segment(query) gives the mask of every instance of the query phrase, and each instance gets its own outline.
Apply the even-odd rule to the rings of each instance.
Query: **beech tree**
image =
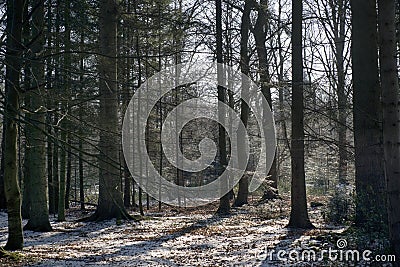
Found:
[[[6,209],[6,201],[4,187],[4,156],[5,138],[4,139],[5,131],[5,126],[4,128],[5,123],[5,119],[3,118],[2,136],[1,147],[2,148],[1,153],[0,172],[0,209]]]
[[[24,98],[30,101],[26,103],[28,111],[26,115],[26,119],[28,123],[26,129],[26,150],[25,161],[26,170],[25,168],[26,181],[28,181],[29,199],[30,208],[29,215],[29,220],[24,228],[28,230],[41,231],[48,231],[52,230],[49,220],[48,200],[47,195],[46,158],[45,135],[44,136],[45,126],[45,114],[44,82],[45,78],[44,65],[42,58],[44,42],[44,36],[43,32],[44,26],[44,0],[33,1],[32,6],[35,7],[32,17],[32,39],[33,37],[31,65],[33,78],[32,83],[33,90],[28,92],[29,97]]]
[[[307,209],[307,191],[312,194],[311,210],[318,211],[324,206],[326,223],[355,224],[363,233],[384,232],[382,245],[390,243],[393,254],[400,258],[399,101],[398,53],[399,47],[399,0],[328,0],[258,1],[146,0],[140,1],[118,0],[8,0],[0,3],[0,30],[7,39],[0,50],[0,106],[1,121],[0,217],[8,216],[8,237],[6,249],[15,250],[23,247],[22,218],[27,219],[26,229],[37,231],[52,231],[51,222],[56,219],[62,221],[73,215],[86,216],[85,208],[97,207],[94,213],[84,220],[131,219],[129,212],[136,212],[138,217],[154,213],[158,203],[159,215],[174,213],[192,213],[195,209],[186,209],[189,196],[181,192],[167,197],[178,200],[178,208],[164,207],[168,213],[163,213],[160,200],[157,204],[133,179],[148,180],[152,166],[169,182],[186,187],[201,186],[217,180],[228,164],[228,160],[237,161],[246,172],[236,186],[229,179],[218,184],[221,190],[228,193],[220,198],[217,214],[246,214],[257,216],[255,223],[275,215],[275,210],[263,208],[278,207],[279,217],[291,208],[288,228],[313,229]],[[132,151],[133,169],[127,169],[121,145],[121,125],[131,96],[155,74],[168,66],[182,64],[200,64],[215,60],[232,68],[217,67],[219,86],[210,86],[200,81],[175,87],[161,97],[153,107],[148,107],[149,101],[139,101],[135,108],[150,108],[147,124],[141,126],[140,112],[131,117],[127,128],[135,138],[126,143],[126,147],[136,147],[137,138],[143,138],[137,127],[145,127],[145,147]],[[188,172],[175,167],[166,155],[167,144],[162,144],[163,132],[179,126],[177,119],[168,126],[171,110],[182,111],[178,105],[198,97],[218,103],[219,120],[227,120],[232,131],[239,117],[245,128],[238,128],[237,155],[233,155],[225,128],[211,119],[199,118],[186,124],[172,140],[186,158],[192,160],[202,154],[201,140],[206,137],[216,142],[218,154],[208,167],[198,172]],[[272,180],[250,194],[248,188],[252,171],[258,167],[262,140],[258,115],[249,107],[254,104],[258,110],[268,111],[249,89],[249,80],[259,85],[259,89],[271,106],[276,105],[273,114],[278,125],[276,160],[269,174]],[[231,210],[231,201],[237,189],[237,195],[232,207],[258,203],[261,209],[241,208]],[[241,82],[241,98],[251,98],[251,105],[247,104],[231,89]],[[244,138],[245,130],[249,138],[249,161],[243,165],[243,158],[247,158]],[[164,196],[164,184],[159,179],[158,197]],[[222,103],[227,103],[236,114],[227,114]],[[251,79],[237,77],[235,71],[240,71]],[[280,189],[282,199],[267,184]],[[351,193],[354,185],[357,196],[355,204]],[[229,218],[211,223],[225,223]],[[150,160],[142,161],[146,152]],[[337,215],[337,220],[331,219],[330,214]],[[137,96],[147,100],[152,96]],[[158,91],[164,88],[160,81]],[[51,219],[49,213],[58,215]]]
[[[254,33],[256,49],[258,57],[258,64],[259,80],[261,91],[263,95],[267,101],[269,106],[263,106],[263,116],[267,116],[266,110],[272,108],[271,81],[271,76],[269,71],[268,56],[268,51],[266,45],[266,41],[268,25],[268,1],[264,0],[261,0],[258,9],[258,14],[255,26],[253,31]],[[271,185],[274,188],[278,188],[277,158],[275,153],[274,159],[268,174],[269,178],[268,179],[272,182]]]
[[[103,220],[113,218],[131,218],[124,207],[123,202],[118,162],[119,148],[119,138],[115,135],[118,131],[118,117],[117,66],[117,27],[119,14],[118,13],[118,0],[101,0],[99,3],[100,8],[99,27],[99,63],[98,67],[99,75],[100,104],[99,123],[101,129],[100,133],[99,150],[99,194],[98,205],[95,213],[91,219],[98,220]]]
[[[241,22],[240,36],[241,40],[240,51],[240,67],[241,71],[244,75],[248,76],[250,71],[249,67],[250,61],[250,57],[248,49],[249,33],[251,25],[250,16],[251,9],[253,5],[252,1],[245,1]],[[239,180],[239,187],[236,200],[235,198],[234,206],[241,206],[248,203],[248,189],[249,183],[247,173]],[[242,132],[242,128],[238,128],[238,160],[240,164],[242,162],[241,157],[245,157],[245,150],[243,146],[246,145],[241,141],[245,133]],[[245,127],[247,127],[247,124],[250,110],[247,104],[244,100],[241,100],[241,110],[240,117],[242,122]],[[249,95],[249,84],[247,83],[247,79],[242,79],[242,90],[241,94],[244,96]],[[238,166],[242,169],[246,169],[246,166]]]
[[[370,229],[382,229],[382,225],[386,225],[386,203],[384,194],[385,186],[383,163],[382,135],[380,98],[381,94],[379,78],[378,63],[377,25],[376,0],[351,0],[352,21],[352,59],[353,93],[353,113],[355,156],[355,181],[357,198],[356,211],[356,225],[363,228]]]
[[[392,249],[397,259],[400,259],[400,211],[398,207],[400,200],[400,129],[399,88],[398,71],[396,50],[396,31],[395,0],[378,0],[379,41],[380,74],[382,90],[383,124],[384,160],[386,185],[388,221],[390,241]],[[393,265],[399,266],[398,262]]]
[[[349,164],[350,146],[348,140],[349,125],[348,117],[350,110],[348,91],[346,89],[347,85],[348,61],[348,47],[351,46],[345,43],[351,40],[346,40],[349,27],[348,20],[349,0],[319,0],[315,3],[308,3],[311,5],[317,4],[317,8],[310,6],[310,9],[313,9],[313,14],[318,17],[319,24],[323,29],[325,34],[328,38],[329,46],[334,56],[333,62],[328,58],[324,58],[320,57],[323,61],[325,71],[331,85],[336,92],[337,98],[337,118],[333,118],[336,123],[337,131],[337,141],[339,162],[338,163],[338,180],[341,185],[349,184],[348,174],[349,170]]]
[[[291,153],[291,174],[292,178],[291,185],[291,209],[290,218],[288,226],[295,228],[313,228],[308,216],[306,194],[304,160],[304,114],[303,77],[302,34],[302,12],[303,8],[302,4],[302,0],[293,0],[292,3],[292,104],[291,113],[292,130]]]
[[[216,0],[216,45],[217,63],[223,64],[223,57],[222,32],[222,4],[221,0]],[[225,99],[226,89],[222,86],[223,80],[223,69],[218,65],[218,80],[219,84],[217,89],[218,91],[218,116],[220,121],[224,120],[225,116],[225,112],[223,106],[219,103],[225,103]],[[222,125],[219,125],[218,138],[220,168],[223,168],[227,166],[227,162],[226,141],[225,131]],[[229,192],[222,197],[220,199],[219,207],[216,213],[222,214],[226,214],[230,212],[230,207]],[[223,191],[227,185],[227,181],[222,181],[220,186]]]
[[[20,190],[18,182],[17,143],[18,130],[17,126],[18,114],[20,108],[19,104],[20,84],[21,59],[22,51],[21,43],[22,39],[22,28],[23,4],[23,0],[7,0],[7,42],[5,62],[6,64],[6,73],[5,88],[6,92],[5,113],[4,156],[4,183],[5,195],[7,203],[8,219],[8,238],[5,249],[11,250],[22,249],[23,245],[22,219],[21,214],[21,201]]]

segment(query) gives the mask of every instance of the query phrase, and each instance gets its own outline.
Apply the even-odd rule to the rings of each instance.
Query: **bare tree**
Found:
[[[380,123],[381,118],[380,97],[381,93],[380,88],[378,64],[377,25],[376,0],[351,0],[352,22],[352,52],[353,84],[353,114],[355,153],[355,174],[357,199],[356,212],[356,225],[369,229],[382,229],[382,225],[386,225],[385,198],[384,193],[385,189],[384,170],[383,166],[382,131]]]
[[[301,228],[305,229],[313,227],[308,217],[305,180],[304,157],[304,113],[303,78],[302,31],[302,10],[303,12],[302,0],[293,0],[292,3],[292,107],[291,111],[292,121],[291,161],[291,173],[292,177],[291,190],[291,209],[290,218],[288,226],[295,228]]]
[[[34,11],[32,17],[32,37],[34,41],[32,44],[32,59],[31,63],[32,69],[32,76],[36,79],[32,79],[34,90],[28,92],[29,97],[25,97],[27,101],[26,105],[30,112],[26,116],[27,123],[26,141],[27,143],[25,155],[25,166],[26,164],[25,174],[29,183],[30,210],[29,215],[29,220],[24,228],[29,230],[40,231],[51,231],[52,229],[49,220],[46,171],[46,151],[44,129],[45,131],[45,109],[44,88],[43,84],[45,79],[44,66],[43,60],[40,58],[43,50],[44,42],[44,36],[43,32],[44,24],[44,2],[41,0],[33,1]]]
[[[250,15],[251,9],[253,5],[252,1],[245,1],[245,3],[242,16],[240,34],[241,41],[240,50],[240,65],[241,71],[244,75],[248,76],[250,71],[250,58],[248,46],[250,26],[251,26]],[[235,199],[234,206],[241,206],[248,203],[248,176],[245,174],[239,181],[239,189],[237,194],[237,198]],[[238,133],[238,161],[239,163],[243,162],[242,157],[246,158],[244,146],[245,144],[242,142],[244,134],[243,129],[239,126]],[[242,122],[246,128],[249,116],[249,107],[245,101],[241,99],[241,110],[240,117]],[[242,97],[249,96],[249,86],[248,81],[245,77],[242,81]],[[240,166],[239,165],[240,169],[245,169],[247,166]]]
[[[130,218],[130,216],[124,208],[123,203],[120,179],[118,159],[119,153],[119,138],[114,135],[118,132],[118,102],[117,81],[117,62],[116,58],[117,50],[117,44],[118,0],[100,0],[100,9],[99,26],[100,32],[99,40],[100,52],[98,69],[100,78],[99,86],[100,92],[100,106],[99,123],[101,130],[100,135],[99,148],[100,152],[99,157],[99,166],[100,170],[99,179],[99,196],[98,205],[95,213],[90,219],[103,220],[113,218]]]
[[[223,58],[222,31],[222,4],[221,0],[216,0],[216,37],[217,51],[216,49],[217,57],[217,63],[223,64]],[[220,64],[218,67],[218,116],[220,121],[224,120],[225,112],[221,103],[225,103],[225,96],[226,92],[225,88],[221,85],[223,80],[223,70]],[[225,131],[222,125],[220,123],[219,128],[219,138],[218,140],[219,150],[220,168],[224,168],[227,164],[226,141]],[[229,195],[228,193],[221,197],[219,207],[216,213],[222,214],[226,214],[230,212],[230,204]],[[221,181],[221,189],[224,190],[228,186],[227,181]]]
[[[18,182],[17,149],[17,139],[18,133],[17,122],[19,109],[20,79],[22,47],[21,45],[22,33],[23,0],[7,0],[7,46],[5,62],[6,64],[6,78],[5,85],[6,93],[5,116],[5,132],[4,136],[5,140],[4,153],[4,181],[5,195],[7,203],[8,219],[8,238],[5,249],[11,250],[22,249],[23,245],[23,237],[21,211],[21,203],[20,190]]]
[[[266,37],[268,26],[268,1],[264,0],[261,0],[258,9],[258,14],[256,22],[254,29],[254,34],[256,45],[256,49],[258,57],[258,64],[259,78],[261,90],[262,93],[270,106],[263,106],[263,117],[267,116],[268,109],[272,108],[271,83],[271,76],[269,72],[268,65],[266,42]],[[269,178],[272,182],[271,185],[273,188],[277,188],[278,177],[277,176],[277,159],[275,154],[273,162],[269,171]]]
[[[383,119],[384,162],[385,170],[387,197],[388,208],[387,206],[390,239],[393,252],[395,253],[396,259],[400,259],[400,211],[399,207],[400,199],[400,181],[399,177],[400,171],[400,130],[399,121],[400,117],[399,102],[399,87],[397,66],[396,43],[396,27],[395,4],[395,0],[378,0],[378,12],[380,51],[379,55],[380,59],[380,72],[382,91]],[[393,266],[400,266],[399,261]]]
[[[1,153],[0,172],[0,209],[6,209],[7,206],[6,201],[4,189],[4,158],[5,136],[5,128],[4,126],[6,121],[4,117],[3,118],[2,136],[1,143]]]
[[[348,130],[348,123],[347,119],[349,112],[348,95],[346,91],[346,77],[348,65],[348,52],[350,45],[346,46],[346,38],[349,27],[348,28],[347,16],[349,8],[349,0],[321,0],[323,1],[311,2],[309,8],[317,18],[324,34],[325,34],[330,48],[333,53],[333,63],[327,56],[327,54],[322,55],[318,58],[323,62],[325,72],[328,77],[330,86],[336,89],[338,114],[335,120],[337,127],[338,138],[337,142],[339,159],[338,176],[340,184],[348,184],[348,164],[349,146],[347,138]],[[313,8],[316,4],[317,8]],[[319,54],[323,54],[321,51]]]

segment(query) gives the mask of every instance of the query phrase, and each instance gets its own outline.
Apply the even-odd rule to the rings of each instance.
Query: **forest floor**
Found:
[[[181,209],[163,206],[163,212],[150,209],[144,218],[138,222],[130,221],[79,222],[76,220],[93,212],[89,209],[83,213],[75,208],[69,209],[66,222],[57,222],[54,217],[51,221],[54,231],[46,233],[28,231],[24,233],[25,240],[24,249],[18,253],[18,259],[0,259],[0,266],[197,266],[355,266],[368,265],[362,261],[350,262],[336,259],[332,261],[326,254],[318,258],[322,250],[337,249],[337,239],[348,241],[347,248],[354,249],[352,241],[341,238],[347,227],[326,225],[323,221],[324,206],[310,208],[310,218],[316,229],[304,231],[285,228],[288,222],[289,208],[288,196],[282,200],[276,200],[258,205],[254,203],[232,210],[232,215],[223,217],[215,215],[216,205],[210,205],[199,208]],[[5,246],[7,235],[7,213],[0,212],[0,246]],[[316,260],[309,262],[296,253],[310,249],[318,254]],[[284,259],[276,258],[279,250],[287,251]],[[316,200],[323,204],[326,200],[321,198]],[[289,257],[291,250],[293,258]]]

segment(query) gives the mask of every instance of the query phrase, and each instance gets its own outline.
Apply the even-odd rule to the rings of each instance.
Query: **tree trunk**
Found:
[[[52,189],[53,195],[51,196],[52,200],[50,202],[52,205],[50,209],[51,209],[53,214],[56,214],[58,211],[58,207],[59,185],[59,141],[57,141],[59,136],[58,131],[59,133],[58,126],[56,126],[53,133],[55,138],[55,140],[53,146],[53,154],[52,152],[53,160],[53,168]],[[59,117],[57,111],[54,115],[53,123],[55,126],[58,122]],[[58,103],[56,101],[57,105],[55,106],[57,110],[59,107]]]
[[[46,115],[46,132],[48,133],[47,140],[47,175],[48,185],[49,213],[52,214],[54,213],[54,201],[53,194],[54,190],[53,185],[53,141],[51,136],[53,133],[53,128],[52,123],[53,115],[51,111],[53,103],[51,90],[52,86],[52,82],[53,62],[52,58],[47,58],[46,67],[47,65],[46,73],[47,95],[47,105],[48,111]],[[52,18],[52,0],[48,0],[47,5],[47,46],[50,47],[52,46]]]
[[[5,138],[5,126],[6,120],[3,116],[2,138],[1,145],[1,153],[0,172],[0,210],[6,209],[7,205],[5,196],[4,187],[4,158]]]
[[[71,54],[69,53],[71,49],[71,42],[70,13],[70,2],[71,1],[67,0],[63,9],[65,13],[65,19],[64,28],[65,26],[64,36],[65,52],[63,60],[63,68],[65,73],[63,74],[64,82],[63,80],[64,94],[61,103],[62,118],[61,123],[61,138],[60,143],[61,147],[60,154],[60,167],[59,186],[58,209],[58,221],[65,221],[65,208],[66,190],[67,156],[67,141],[68,137],[69,125],[67,116],[68,112],[68,100],[70,96],[71,79],[70,75],[67,71],[71,66]]]
[[[121,164],[123,168],[124,186],[124,206],[127,208],[132,206],[131,199],[131,182],[132,178],[130,174],[129,169],[127,165],[123,155],[121,157]],[[129,131],[131,126],[129,121],[128,120],[128,125],[127,127]],[[123,110],[126,110],[127,106],[129,102],[127,102]],[[128,143],[127,146],[130,147],[130,142],[128,139]],[[123,97],[126,99],[129,97],[127,96]],[[130,93],[128,92],[127,92],[128,94]]]
[[[29,131],[29,127],[26,123],[25,128],[25,149],[24,147],[25,154],[23,170],[23,180],[21,185],[22,193],[22,197],[21,214],[23,219],[29,219],[30,215],[31,204],[30,203],[31,199],[30,195],[31,191],[30,185],[29,168],[30,160],[31,162],[30,156],[30,152],[28,146],[28,140],[31,140],[31,135]],[[26,94],[24,98],[25,103],[29,103],[30,99],[29,94]],[[29,115],[25,115],[25,119],[27,120],[29,119]]]
[[[5,249],[11,250],[22,249],[23,245],[22,219],[21,216],[21,203],[20,190],[18,182],[17,155],[17,138],[18,134],[17,123],[19,108],[19,83],[21,67],[21,63],[20,58],[22,54],[21,40],[22,30],[23,0],[7,1],[7,42],[5,62],[6,70],[6,75],[5,88],[6,92],[5,115],[5,126],[4,166],[4,184],[8,215],[8,238]]]
[[[391,0],[378,0],[380,54],[380,70],[382,90],[383,118],[383,129],[384,155],[387,197],[388,208],[387,206],[389,231],[392,250],[397,258],[395,259],[400,259],[400,210],[399,206],[400,200],[400,132],[399,120],[400,118],[399,101],[399,85],[398,80],[396,46],[395,1]],[[398,261],[393,266],[400,266]]]
[[[84,192],[84,178],[83,157],[84,157],[83,150],[83,130],[81,126],[79,129],[79,142],[78,146],[79,148],[78,157],[79,157],[78,161],[79,183],[79,193],[80,205],[80,209],[83,210],[85,209]],[[84,66],[84,62],[83,55],[81,55],[80,62],[80,71],[81,73],[79,79],[81,87],[80,89],[82,90],[84,89],[83,84],[84,76],[83,78]],[[83,107],[79,107],[78,115],[79,117],[79,121],[83,121]],[[83,33],[81,33],[80,40],[80,49],[83,50],[84,48],[84,37]]]
[[[23,219],[29,219],[31,206],[30,203],[30,192],[31,190],[29,184],[30,181],[28,173],[29,173],[29,168],[26,168],[30,161],[23,160],[24,165],[23,176],[21,187],[22,189],[22,200],[21,213]],[[23,17],[25,22],[23,26],[23,43],[28,44],[31,39],[31,30],[29,21],[28,16],[28,12],[29,14],[28,8],[24,8],[24,12]],[[31,88],[31,75],[32,77],[31,69],[31,65],[29,61],[30,60],[26,60],[23,68],[24,76],[23,86],[26,88]],[[28,144],[27,140],[31,140],[29,129],[29,127],[26,123],[25,128],[24,154],[27,155],[26,152],[30,150],[27,149]],[[24,97],[25,103],[30,103],[30,95],[28,92]],[[27,114],[25,116],[28,120],[30,115]],[[18,163],[21,164],[21,162]]]
[[[26,175],[29,179],[30,201],[31,206],[29,220],[24,229],[36,231],[51,231],[52,229],[49,220],[49,214],[47,194],[46,159],[46,154],[45,137],[43,133],[45,129],[45,110],[42,108],[45,106],[44,99],[44,89],[43,84],[45,79],[44,74],[44,64],[41,58],[44,45],[44,37],[43,33],[44,25],[44,1],[38,0],[33,3],[35,9],[32,15],[32,37],[34,40],[31,47],[33,56],[31,64],[32,68],[32,74],[35,79],[32,84],[37,89],[30,92],[29,103],[25,103],[28,109],[32,113],[25,115],[28,122],[26,129],[26,142],[27,144],[25,153]]]
[[[135,45],[137,58],[138,72],[138,89],[141,85],[142,81],[142,74],[141,57],[141,53],[139,40],[140,36],[139,37],[139,32],[136,32],[135,37]],[[139,211],[142,216],[144,215],[142,197],[142,189],[138,184],[138,205]],[[138,157],[139,161],[139,171],[140,179],[142,179],[142,164],[141,157]],[[137,20],[138,3],[135,0],[134,14],[135,12],[135,20]],[[133,184],[133,202],[135,206],[135,188]],[[137,123],[138,127],[140,127],[139,118],[138,116]],[[138,104],[138,110],[140,110],[140,100]],[[133,124],[134,126],[135,119],[134,117],[133,120]],[[139,149],[139,154],[140,152],[140,147]],[[136,115],[139,116],[139,113]],[[140,99],[140,94],[139,97]]]
[[[48,202],[49,210],[49,214],[54,214],[55,207],[54,198],[53,174],[53,141],[52,141],[50,136],[48,136],[47,139],[47,169],[48,189],[48,194],[49,204]],[[52,128],[50,125],[52,122],[52,115],[48,111],[47,116],[47,130],[49,134],[53,134]]]
[[[59,184],[59,144],[60,146],[59,137],[59,112],[60,106],[58,100],[56,100],[53,107],[56,111],[53,117],[54,133],[53,131],[54,136],[53,153],[52,152],[53,160],[53,167],[52,190],[53,194],[50,202],[53,206],[51,207],[53,215],[58,212]],[[56,0],[56,9],[55,32],[55,36],[54,45],[56,54],[60,53],[60,22],[61,24],[60,10],[59,9],[61,5],[60,0]],[[60,74],[60,69],[62,69],[59,56],[57,56],[54,63],[55,67],[54,82],[55,93],[55,97],[59,97],[59,90],[62,86]]]
[[[124,207],[132,207],[131,200],[131,184],[132,178],[122,152],[121,153],[121,164],[123,168],[124,188]],[[127,64],[122,69],[128,68],[127,69],[124,76],[125,80],[125,85],[122,93],[122,97],[123,101],[122,108],[125,113],[125,109],[126,110],[130,100],[130,95],[129,88],[128,84],[130,80],[130,75],[131,69],[130,64],[131,64],[130,60],[128,56],[130,54],[126,51],[127,58],[125,63]],[[128,46],[128,43],[130,40],[128,33],[129,29],[125,28],[124,32],[124,36],[127,41],[126,45]],[[130,120],[128,120],[128,124],[127,126],[129,132],[131,127]],[[131,12],[130,7],[130,3],[128,3],[128,7],[127,12]],[[132,141],[128,140],[127,146],[130,147]]]
[[[333,20],[332,22],[333,26],[334,44],[331,48],[334,50],[336,62],[337,81],[338,111],[338,119],[337,123],[338,133],[339,164],[338,171],[338,176],[339,184],[347,184],[347,164],[348,160],[347,143],[347,98],[345,90],[345,81],[344,54],[346,31],[345,32],[346,22],[347,0],[338,0],[335,2],[329,2],[332,13]]]
[[[68,139],[67,158],[67,165],[66,182],[65,201],[65,209],[69,209],[70,196],[71,192],[71,184],[72,166],[72,155],[71,151],[72,139],[72,134],[68,135]]]
[[[263,117],[267,116],[267,109],[272,109],[272,100],[270,87],[270,76],[268,68],[267,59],[267,51],[265,43],[266,41],[266,30],[268,26],[267,17],[268,2],[266,0],[262,0],[259,7],[257,20],[254,29],[254,33],[259,64],[259,71],[260,79],[261,91],[263,95],[266,99],[269,105],[263,107]],[[274,159],[268,174],[269,178],[272,182],[271,186],[277,189],[277,167],[276,160],[277,158],[275,153]],[[264,128],[264,132],[267,130]]]
[[[222,38],[222,5],[221,0],[216,0],[216,33],[217,55],[217,63],[223,64]],[[219,121],[222,122],[225,117],[225,110],[221,104],[225,103],[225,99],[226,89],[222,86],[223,80],[223,68],[219,65],[217,70],[218,74],[218,113]],[[225,130],[221,124],[219,124],[219,140],[218,144],[219,146],[219,150],[220,168],[225,168],[227,165],[226,142]],[[218,207],[217,213],[222,214],[228,214],[230,211],[230,205],[229,192],[220,198],[219,209]],[[226,180],[221,179],[221,190],[225,192],[228,185]],[[218,172],[222,174],[222,171]]]
[[[250,24],[250,14],[252,6],[252,1],[246,1],[244,7],[241,24],[241,34],[240,59],[241,57],[240,64],[241,72],[248,77],[249,74],[249,66],[250,58],[248,50],[248,44]],[[248,203],[248,175],[244,174],[239,181],[239,187],[236,200],[235,198],[234,206],[238,207]],[[245,134],[243,131],[246,130],[239,127],[238,132],[238,162],[242,163],[246,157],[244,145],[246,144],[242,141]],[[242,122],[246,128],[249,116],[249,108],[247,104],[244,100],[241,100],[241,110],[240,117]],[[244,97],[249,95],[249,87],[250,87],[246,78],[242,80],[241,96]],[[246,169],[246,166],[239,166],[240,169]]]
[[[118,112],[117,85],[116,81],[117,77],[117,63],[116,59],[117,51],[117,34],[118,12],[118,1],[114,0],[100,0],[99,35],[99,42],[100,52],[98,69],[100,78],[99,86],[100,92],[100,105],[99,124],[101,129],[100,134],[99,148],[100,152],[99,157],[99,166],[100,170],[99,177],[99,197],[97,209],[92,219],[103,220],[113,218],[131,218],[123,206],[118,160],[119,152],[119,138],[115,135],[118,131]]]
[[[80,137],[79,142],[79,158],[78,163],[79,181],[79,193],[80,209],[83,210],[85,209],[84,188],[84,180],[83,157],[83,153],[81,152],[83,148],[83,143]]]
[[[65,127],[64,129],[61,129],[61,133],[60,138],[61,136],[60,144],[61,142],[60,157],[59,181],[59,185],[58,208],[58,221],[65,221],[65,201],[66,179],[66,144],[65,146],[67,135]],[[64,123],[60,124],[64,126],[66,125],[65,121]],[[66,112],[65,108],[62,112]]]
[[[308,229],[313,227],[308,217],[305,180],[304,157],[304,130],[303,75],[302,46],[302,11],[303,9],[301,0],[293,0],[292,3],[292,111],[292,130],[291,153],[291,174],[292,178],[291,189],[291,212],[288,227]]]
[[[352,48],[353,100],[354,139],[355,147],[355,173],[357,200],[356,211],[356,225],[364,228],[368,230],[376,230],[380,231],[386,228],[387,220],[385,199],[383,158],[382,139],[380,99],[380,88],[378,70],[377,24],[376,1],[372,0],[351,0],[352,18]]]

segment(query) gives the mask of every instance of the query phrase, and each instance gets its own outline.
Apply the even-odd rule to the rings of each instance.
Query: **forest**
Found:
[[[0,4],[0,266],[394,266],[400,266],[400,112],[399,105],[400,1],[389,0],[4,0]]]

